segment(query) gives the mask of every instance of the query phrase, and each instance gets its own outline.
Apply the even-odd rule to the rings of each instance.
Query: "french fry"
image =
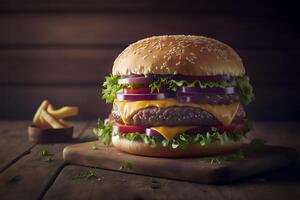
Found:
[[[65,106],[59,109],[55,110],[54,109],[52,105],[50,103],[47,109],[47,112],[55,118],[57,119],[61,119],[67,117],[74,116],[78,114],[78,107]]]
[[[41,116],[46,122],[50,124],[52,128],[64,128],[64,126],[60,123],[52,116],[43,109],[41,111]]]
[[[38,127],[43,128],[52,128],[50,124],[40,115],[39,122],[40,122],[40,126]]]
[[[59,123],[63,125],[65,127],[70,127],[70,125],[62,119],[58,119]]]
[[[41,112],[43,109],[46,110],[49,104],[49,101],[48,100],[44,100],[39,107],[34,116],[33,120],[33,124],[39,127],[43,127],[44,124],[40,119]]]

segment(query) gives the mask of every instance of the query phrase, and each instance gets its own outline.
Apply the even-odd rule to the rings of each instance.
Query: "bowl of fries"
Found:
[[[68,141],[72,139],[73,131],[73,126],[67,123],[64,118],[65,118],[77,115],[79,111],[78,107],[72,106],[64,106],[58,109],[55,109],[52,104],[50,104],[48,100],[44,100],[39,107],[36,112],[33,118],[32,123],[28,128],[28,136],[30,141],[37,143],[46,143],[63,142]]]

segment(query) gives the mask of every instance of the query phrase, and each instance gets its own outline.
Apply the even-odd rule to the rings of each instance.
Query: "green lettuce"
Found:
[[[159,145],[166,147],[185,149],[191,144],[198,144],[203,146],[214,143],[221,144],[231,141],[239,141],[243,138],[246,137],[246,133],[250,131],[252,126],[248,121],[243,128],[232,133],[225,132],[221,133],[214,127],[211,128],[211,130],[205,133],[201,133],[191,136],[185,133],[179,134],[172,139],[171,140],[161,139],[157,137],[149,136],[143,133],[136,132],[124,134],[119,136],[125,138],[130,141],[142,141],[146,144],[153,148]],[[94,129],[94,132],[105,145],[109,145],[111,141],[112,131],[112,125],[109,123],[105,124],[99,119],[97,123],[97,128]],[[118,133],[113,133],[116,134]]]
[[[118,84],[119,76],[115,76],[111,74],[111,75],[105,77],[105,80],[102,86],[102,99],[106,101],[106,103],[112,103],[116,97],[116,93],[120,90],[126,87],[127,88],[137,88],[142,86],[139,84],[129,84],[131,83],[123,84]]]
[[[155,81],[150,84],[149,87],[151,90],[151,92],[158,91],[159,93],[160,88],[163,87],[163,86],[172,91],[175,92],[179,89],[178,88],[185,86],[186,87],[191,87],[210,88],[215,88],[213,87],[224,88],[233,86],[237,86],[236,85],[235,81],[222,81],[218,82],[206,81],[205,82],[196,80],[194,81],[178,80],[172,79],[168,77],[160,77]]]
[[[251,86],[249,77],[245,75],[245,76],[240,77],[235,80],[229,81],[217,81],[219,82],[205,81],[206,82],[195,80],[197,81],[176,80],[169,77],[160,77],[148,85],[152,92],[159,92],[161,88],[165,87],[166,88],[171,91],[176,92],[179,88],[184,86],[187,87],[213,88],[215,87],[219,88],[234,87],[239,87],[239,93],[241,101],[243,104],[247,105],[255,99],[252,86]],[[117,92],[125,87],[135,88],[139,86],[135,84],[118,84],[119,76],[110,75],[105,77],[105,82],[103,83],[102,94],[102,98],[108,103],[112,103],[115,98]]]
[[[237,79],[237,85],[239,89],[240,94],[240,98],[242,102],[246,105],[247,105],[256,99],[255,98],[253,91],[253,88],[250,83],[250,79],[249,77],[245,75]]]
[[[103,144],[108,145],[111,143],[112,126],[112,124],[110,123],[106,123],[102,122],[99,118],[97,121],[97,127],[93,129],[94,134],[101,140]]]
[[[106,102],[107,103],[112,103],[116,96],[116,94],[119,90],[123,88],[123,85],[119,84],[118,85],[118,81],[119,77],[117,76],[110,75],[105,77],[105,80],[102,86],[102,100],[103,98]]]

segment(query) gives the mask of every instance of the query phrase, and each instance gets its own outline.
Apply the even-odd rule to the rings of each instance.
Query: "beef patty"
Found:
[[[154,107],[150,107],[140,110],[132,116],[129,120],[129,124],[144,126],[148,127],[157,126],[187,126],[191,125],[193,126],[206,125],[210,126],[215,125],[219,125],[221,124],[213,115],[206,111],[199,108],[187,107],[178,107],[174,107],[162,108]],[[244,119],[246,115],[243,106],[241,105],[238,110],[235,116],[233,121],[236,122],[240,121]],[[117,123],[123,123],[120,114],[115,106],[112,111],[112,116]]]

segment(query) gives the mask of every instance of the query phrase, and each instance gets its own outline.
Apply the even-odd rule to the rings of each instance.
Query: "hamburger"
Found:
[[[93,130],[104,144],[111,144],[116,148],[121,151],[137,155],[159,157],[186,157],[205,156],[226,153],[240,148],[242,140],[250,129],[250,125],[245,112],[245,106],[254,100],[253,90],[240,57],[231,47],[217,40],[202,36],[178,35],[170,35],[166,36],[156,36],[140,40],[130,45],[118,56],[114,62],[111,75],[106,77],[102,90],[102,98],[108,103],[112,103],[113,107],[108,120],[104,123],[98,120],[97,127]]]

